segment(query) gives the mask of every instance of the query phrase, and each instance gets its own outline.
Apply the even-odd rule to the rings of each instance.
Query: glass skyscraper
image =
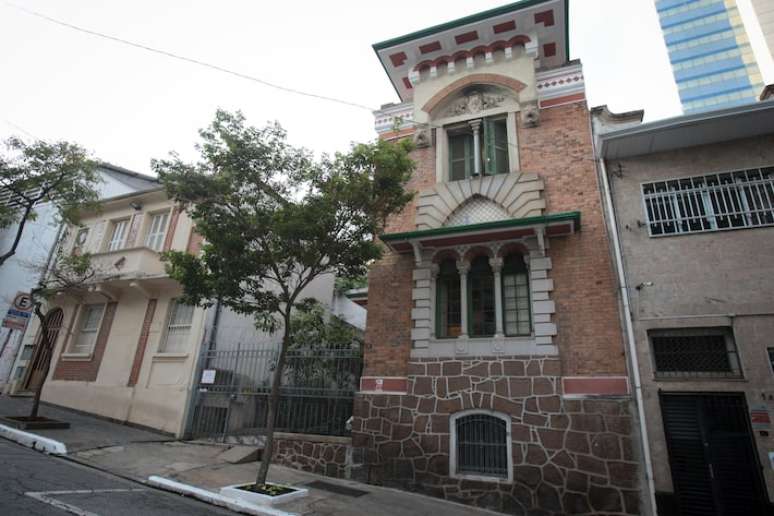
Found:
[[[656,0],[656,7],[683,109],[686,114],[724,108],[756,101],[764,86],[746,31],[734,0]]]

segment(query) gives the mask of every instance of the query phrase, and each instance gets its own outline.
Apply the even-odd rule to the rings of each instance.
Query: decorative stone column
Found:
[[[481,177],[481,166],[480,143],[480,133],[481,119],[477,120],[471,121],[469,123],[473,131],[473,144],[474,166],[474,172],[476,176]]]
[[[503,266],[503,260],[500,256],[494,258],[490,258],[489,263],[494,275],[495,306],[496,326],[495,338],[504,338],[503,321],[503,306],[502,289],[501,274]]]
[[[457,338],[464,339],[468,339],[468,321],[467,290],[467,275],[470,268],[470,263],[464,260],[459,260],[457,263],[457,268],[459,273],[460,279],[461,313],[461,335]]]

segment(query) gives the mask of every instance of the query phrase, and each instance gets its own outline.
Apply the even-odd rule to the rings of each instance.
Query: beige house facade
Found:
[[[182,435],[197,355],[204,331],[205,309],[177,303],[182,288],[166,274],[159,253],[169,250],[197,250],[198,240],[189,217],[168,199],[163,188],[107,199],[98,214],[85,215],[81,227],[71,228],[62,244],[66,254],[90,253],[97,275],[85,293],[63,292],[52,301],[50,309],[59,326],[49,374],[42,393],[43,401],[95,414],[116,420],[150,427],[175,435]],[[32,389],[35,383],[36,363],[33,357],[33,365],[18,390]],[[38,325],[32,325],[24,339],[39,339]]]

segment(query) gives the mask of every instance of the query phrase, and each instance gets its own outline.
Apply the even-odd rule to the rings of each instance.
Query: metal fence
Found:
[[[279,353],[279,346],[268,344],[248,345],[241,344],[234,350],[204,350],[200,358],[200,371],[192,419],[189,426],[192,436],[222,438],[229,436],[262,434],[267,426],[267,413],[272,381]],[[354,394],[358,387],[362,368],[362,351],[358,345],[343,348],[292,349],[288,351],[281,384],[280,399],[275,428],[277,431],[328,435],[348,435],[347,421],[352,415]]]

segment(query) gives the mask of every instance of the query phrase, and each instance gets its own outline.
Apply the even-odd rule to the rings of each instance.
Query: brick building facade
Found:
[[[630,399],[614,278],[596,174],[591,129],[580,63],[568,61],[566,2],[556,0],[520,2],[374,45],[375,50],[403,102],[376,111],[376,128],[382,138],[412,137],[418,146],[413,156],[418,165],[408,187],[417,193],[411,204],[390,222],[382,239],[388,250],[370,272],[364,377],[355,404],[353,423],[354,461],[367,481],[410,489],[452,500],[516,514],[640,514],[640,484],[633,407]]]

